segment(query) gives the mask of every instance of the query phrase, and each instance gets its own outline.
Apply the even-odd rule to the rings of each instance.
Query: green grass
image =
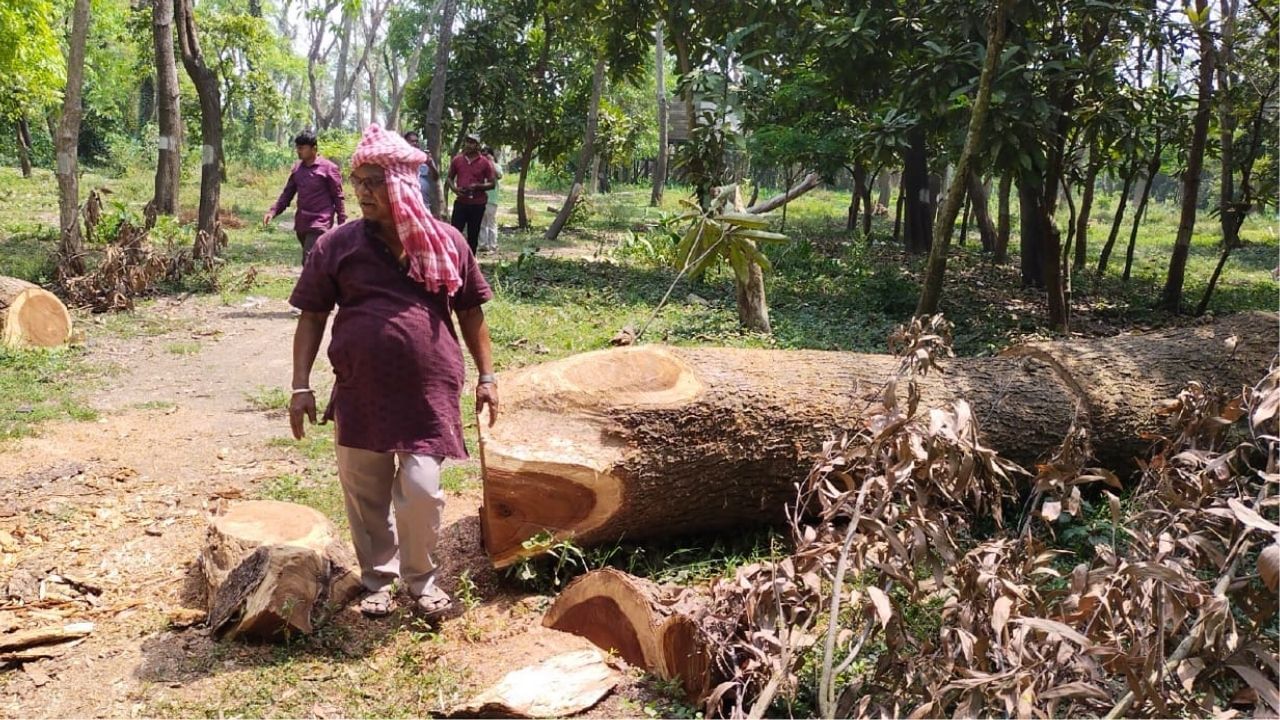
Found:
[[[84,383],[92,381],[95,372],[83,362],[83,351],[73,348],[46,350],[0,350],[0,442],[35,434],[40,423],[51,420],[95,420],[98,416],[96,411],[85,403],[81,391]]]
[[[253,409],[264,412],[278,412],[287,410],[291,401],[291,392],[279,387],[260,385],[245,395],[247,402]]]
[[[198,354],[201,349],[200,344],[195,342],[179,342],[166,345],[165,349],[168,353],[181,356]]]

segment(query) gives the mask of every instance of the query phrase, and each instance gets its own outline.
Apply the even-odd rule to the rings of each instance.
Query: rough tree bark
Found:
[[[668,143],[668,107],[665,77],[666,66],[664,28],[663,22],[658,21],[655,31],[655,73],[658,121],[658,148],[653,173],[650,205],[655,207],[660,206],[665,188],[669,150]]]
[[[544,235],[544,241],[551,242],[555,240],[567,222],[583,189],[584,178],[594,156],[595,139],[598,123],[600,100],[605,82],[606,59],[602,53],[597,59],[593,72],[592,89],[588,111],[587,124],[583,147],[579,157],[571,190],[556,217]]]
[[[972,200],[973,214],[979,231],[981,246],[985,252],[994,252],[996,247],[998,233],[991,217],[986,186],[976,172],[971,169],[967,179],[969,196]]]
[[[903,155],[903,193],[904,203],[902,231],[906,250],[912,254],[922,254],[929,251],[933,233],[933,199],[930,191],[927,152],[922,129],[914,129],[908,135],[909,144]]]
[[[441,11],[430,93],[425,124],[427,148],[441,170],[435,182],[431,184],[432,204],[445,214],[444,177],[447,172],[441,152],[442,126],[454,17],[456,13],[458,0],[442,0],[443,4]]]
[[[15,124],[15,133],[21,171],[24,178],[30,178],[32,174],[31,151],[31,144],[25,116],[21,116]]]
[[[992,260],[999,265],[1007,262],[1008,256],[1007,250],[1011,232],[1011,219],[1010,204],[1013,179],[1013,174],[1009,172],[1001,176],[1000,182],[998,187],[996,240]]]
[[[307,634],[362,592],[358,567],[348,546],[340,539],[331,523],[320,513],[306,506],[274,501],[249,501],[232,506],[227,513],[211,518],[199,563],[204,581],[210,630],[221,639],[249,638],[282,639],[293,633]]]
[[[1180,220],[1160,305],[1171,314],[1181,312],[1181,299],[1190,244],[1194,229],[1208,129],[1211,116],[1213,87],[1214,42],[1209,25],[1208,0],[1197,0],[1196,7],[1201,20],[1196,27],[1199,44],[1200,66],[1197,105],[1192,125],[1192,135],[1182,182],[1182,198]]]
[[[175,215],[178,209],[178,197],[180,180],[181,140],[182,128],[180,116],[179,86],[174,46],[174,4],[166,0],[154,0],[152,7],[152,17],[159,129],[158,154],[154,185],[153,205],[156,213],[162,215]]]
[[[1075,247],[1072,269],[1079,270],[1084,268],[1087,260],[1087,247],[1088,229],[1095,192],[1096,181],[1102,165],[1097,147],[1092,140],[1088,143],[1089,151],[1089,158],[1085,176],[1080,205],[1076,221],[1074,236]]]
[[[1120,196],[1109,235],[1100,252],[1096,273],[1099,278],[1105,273],[1116,240],[1122,223],[1133,183],[1138,171],[1138,167],[1136,157],[1132,157],[1124,166],[1124,177]],[[1136,148],[1132,153],[1136,155]],[[1150,188],[1150,182],[1146,186]]]
[[[484,501],[481,517],[485,547],[495,565],[506,567],[529,553],[522,542],[546,530],[581,545],[730,529],[778,519],[825,442],[857,424],[860,411],[897,373],[898,361],[891,356],[833,352],[643,346],[587,353],[503,375],[505,414],[497,425],[480,429]],[[1101,465],[1123,472],[1147,446],[1140,433],[1159,430],[1163,421],[1151,413],[1154,402],[1175,395],[1190,378],[1237,388],[1262,376],[1275,353],[1276,313],[1256,313],[1223,318],[1216,323],[1153,333],[1028,346],[994,357],[957,359],[920,381],[923,402],[930,405],[965,400],[980,419],[985,444],[1028,467],[1060,444],[1077,414],[1091,435]],[[1225,342],[1233,335],[1239,340],[1233,351]]]
[[[196,88],[201,111],[202,160],[197,232],[193,255],[197,259],[210,260],[217,256],[220,244],[218,216],[223,169],[223,120],[220,85],[216,72],[206,64],[199,40],[199,33],[194,14],[193,0],[173,0],[178,31],[179,45],[184,67]]]
[[[70,340],[72,329],[72,319],[66,307],[57,296],[29,282],[16,278],[0,276],[0,347],[54,347],[64,345]]]
[[[1004,37],[1005,15],[1012,0],[999,0],[988,21],[986,54],[963,148],[954,168],[955,176],[949,187],[935,233],[920,297],[916,309],[916,315],[929,315],[937,312],[942,290],[952,229],[965,189],[965,180],[969,177],[972,158],[977,148],[990,103],[993,82]]]
[[[85,48],[90,22],[90,0],[75,0],[72,12],[71,36],[69,40],[62,111],[55,138],[56,162],[55,173],[58,181],[60,218],[59,271],[61,275],[79,275],[84,273],[83,241],[79,219],[78,144],[82,113],[81,99],[82,95]]]

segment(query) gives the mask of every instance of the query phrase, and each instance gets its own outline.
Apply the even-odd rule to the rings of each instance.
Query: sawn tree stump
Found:
[[[496,426],[480,430],[485,501],[481,513],[485,547],[496,566],[507,566],[532,552],[521,543],[545,531],[584,545],[675,534],[732,529],[781,519],[797,483],[805,477],[825,442],[858,423],[860,413],[896,374],[897,359],[888,355],[830,352],[639,346],[588,353],[502,375],[504,410]],[[954,359],[920,381],[923,407],[965,399],[978,419],[985,445],[1028,467],[1060,444],[1077,415],[1090,434],[1099,463],[1120,473],[1129,468],[1150,442],[1141,433],[1159,431],[1164,421],[1151,413],[1155,401],[1175,396],[1189,380],[1199,380],[1234,389],[1262,378],[1277,349],[1277,314],[1258,311],[1162,332],[1020,346],[996,357]]]
[[[66,344],[70,340],[72,331],[72,319],[66,307],[57,296],[31,283],[16,278],[0,276],[0,346],[11,347],[54,347]]]
[[[291,633],[307,633],[362,592],[358,567],[346,543],[336,538],[334,526],[319,512],[301,505],[272,501],[251,501],[233,505],[226,513],[211,519],[200,563],[207,590],[209,626],[217,637],[231,639],[241,636],[273,640]]]

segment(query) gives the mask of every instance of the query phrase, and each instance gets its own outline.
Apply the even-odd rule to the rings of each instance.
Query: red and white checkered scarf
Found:
[[[462,284],[460,274],[461,260],[456,245],[448,235],[447,225],[434,217],[423,202],[418,177],[418,167],[426,161],[426,154],[410,145],[397,133],[384,130],[377,124],[371,124],[366,129],[351,159],[352,170],[366,163],[384,168],[395,227],[409,262],[409,275],[433,293],[444,289],[448,295],[454,294]]]

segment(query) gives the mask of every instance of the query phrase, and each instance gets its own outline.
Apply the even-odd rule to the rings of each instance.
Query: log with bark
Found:
[[[212,517],[200,559],[209,614],[209,628],[221,639],[244,637],[275,639],[294,633],[307,634],[362,592],[358,567],[347,544],[339,539],[332,524],[321,513],[304,506],[278,501],[253,501],[236,504],[223,515]]]
[[[66,307],[57,296],[33,284],[16,278],[0,276],[0,345],[7,347],[53,347],[66,344],[71,339],[72,319]]]
[[[543,547],[524,542],[546,532],[582,545],[732,529],[782,519],[786,504],[794,500],[794,485],[807,475],[824,442],[857,425],[859,414],[896,374],[899,360],[891,356],[856,353],[640,346],[587,353],[503,375],[504,411],[499,423],[481,431],[484,501],[481,518],[485,547],[496,567],[508,566]],[[1262,376],[1276,351],[1276,313],[1255,312],[1153,333],[1027,345],[995,357],[955,359],[920,381],[923,407],[965,399],[978,417],[986,445],[1027,467],[1059,446],[1077,416],[1090,433],[1098,462],[1122,473],[1147,447],[1141,433],[1160,431],[1164,419],[1150,412],[1157,401],[1174,396],[1192,378],[1236,389]]]

